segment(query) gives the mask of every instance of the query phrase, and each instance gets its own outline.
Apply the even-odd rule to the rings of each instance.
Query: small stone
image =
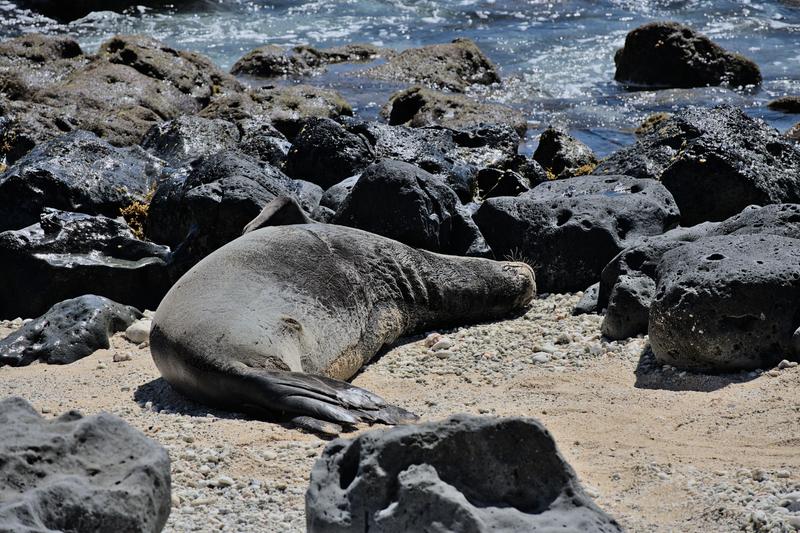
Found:
[[[179,495],[178,495],[173,492],[171,496],[171,503],[172,507],[179,507],[181,503],[181,499]]]
[[[437,333],[431,333],[431,334],[427,336],[424,342],[424,345],[429,348],[430,348],[436,344],[443,336],[441,334]]]
[[[119,362],[130,361],[132,358],[130,354],[131,353],[122,352],[124,353],[115,353],[113,357],[113,361],[115,362]]]
[[[775,473],[777,478],[781,478],[783,479],[791,477],[791,472],[788,470],[781,470]]]
[[[97,365],[96,369],[101,370],[106,369],[107,367],[107,365],[105,363],[101,362]]]
[[[767,476],[765,471],[762,469],[754,469],[752,472],[752,479],[756,481],[761,482],[765,480]]]
[[[599,491],[593,487],[589,486],[590,485],[585,485],[584,488],[584,492],[590,497],[594,499],[597,499],[600,495]]]
[[[135,344],[140,344],[148,340],[152,323],[151,319],[142,319],[135,322],[125,330],[124,335],[126,339]]]
[[[227,487],[232,486],[236,483],[231,477],[222,475],[214,480],[214,485],[220,488],[224,488]]]
[[[48,414],[52,412],[50,408],[46,407],[42,407],[41,409],[41,413],[46,414]]]
[[[780,376],[780,371],[776,370],[771,370],[765,373],[771,377],[776,377]]]
[[[778,365],[778,369],[783,369],[792,368],[798,366],[799,362],[790,361],[783,359]]]
[[[540,352],[535,354],[532,358],[532,362],[536,364],[538,364],[547,363],[550,359],[550,355],[546,353],[542,352]]]
[[[437,342],[431,346],[431,350],[435,352],[442,350],[447,350],[453,347],[455,343],[448,337],[444,336],[439,338]]]
[[[565,333],[561,333],[557,338],[555,342],[555,343],[560,345],[572,343],[572,338],[569,334]]]

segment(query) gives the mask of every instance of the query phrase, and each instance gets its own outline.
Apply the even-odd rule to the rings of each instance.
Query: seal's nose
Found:
[[[522,292],[520,300],[523,305],[529,304],[536,294],[536,288],[535,275],[533,270],[528,264],[521,262],[505,262],[503,269],[506,271],[513,271],[517,278],[521,283]]]

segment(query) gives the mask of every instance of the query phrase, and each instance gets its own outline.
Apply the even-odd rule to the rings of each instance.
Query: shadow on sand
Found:
[[[636,379],[634,387],[644,389],[655,389],[677,391],[712,392],[723,388],[727,386],[747,382],[757,378],[760,374],[746,371],[728,374],[722,374],[700,373],[671,368],[665,371],[663,365],[657,362],[649,346],[642,353],[635,371]]]

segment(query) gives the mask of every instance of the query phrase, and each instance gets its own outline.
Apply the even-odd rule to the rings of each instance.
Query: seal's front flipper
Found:
[[[398,424],[416,420],[417,416],[399,407],[391,405],[377,395],[348,383],[321,376],[299,373],[260,370],[249,372],[246,376],[248,385],[244,391],[247,403],[253,404],[265,409],[298,416],[298,425],[322,432],[327,432],[323,427],[332,430],[337,428],[327,426],[324,421],[334,422],[331,426],[342,425],[354,425],[360,422]]]

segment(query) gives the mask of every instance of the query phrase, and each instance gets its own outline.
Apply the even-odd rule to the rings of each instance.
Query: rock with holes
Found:
[[[414,531],[454,531],[474,533],[493,531],[524,532],[539,531],[621,532],[620,525],[596,506],[585,493],[572,469],[559,452],[551,435],[538,421],[528,418],[501,418],[458,415],[442,421],[367,432],[351,440],[341,439],[331,442],[313,468],[306,498],[307,529],[311,533],[370,531],[384,533]]]
[[[21,328],[0,341],[0,365],[22,366],[38,361],[53,364],[68,364],[91,354],[100,348],[109,348],[109,338],[114,332],[123,331],[142,315],[137,309],[117,303],[104,297],[93,295],[85,295],[58,303],[48,310],[44,315],[24,324]]]
[[[294,178],[309,181],[326,189],[355,174],[359,173],[375,160],[375,154],[373,148],[364,136],[347,131],[342,125],[330,119],[319,118],[307,120],[305,124],[297,136],[288,154],[285,167],[287,174]]]
[[[300,187],[279,170],[236,151],[224,151],[200,157],[187,166],[176,171],[166,180],[160,184],[150,204],[145,233],[153,241],[175,247],[192,235],[183,248],[185,260],[192,264],[229,241],[241,235],[243,228],[260,213],[263,207],[278,196],[294,196]]]
[[[691,225],[706,221],[719,221],[735,215],[751,204],[760,205],[800,201],[800,148],[760,120],[750,118],[742,110],[728,106],[722,106],[712,109],[690,108],[662,121],[654,130],[639,137],[635,144],[616,153],[600,164],[595,173],[624,174],[639,177],[651,177],[659,179],[672,194],[680,209],[682,224]]]
[[[309,46],[299,46],[289,49],[280,46],[269,44],[250,51],[233,65],[231,72],[236,75],[246,75],[263,78],[284,77],[297,77],[318,74],[324,71],[327,65],[349,62],[361,62],[373,60],[383,56],[389,56],[394,55],[391,51],[367,44],[351,44],[343,46],[328,48],[316,48]]]
[[[536,174],[538,165],[532,167],[530,160],[517,154],[520,140],[513,128],[505,125],[486,125],[463,129],[453,129],[441,127],[413,128],[353,120],[347,120],[345,126],[349,131],[363,135],[370,143],[374,149],[376,160],[390,159],[410,163],[444,179],[464,204],[472,200],[477,188],[477,174],[481,169],[490,168],[517,171],[530,179]]]
[[[46,207],[115,217],[120,215],[120,209],[136,201],[142,201],[161,176],[164,163],[138,147],[116,148],[89,132],[77,131],[61,136],[38,146],[0,175],[0,231],[22,228],[36,223]]]
[[[784,359],[799,360],[800,349],[800,240],[784,236],[765,234],[734,234],[722,236],[707,237],[679,247],[664,254],[657,268],[658,283],[649,318],[649,336],[653,352],[659,362],[682,368],[721,372],[771,367]]]
[[[92,531],[96,532],[121,531],[136,533],[157,533],[162,530],[169,515],[171,502],[170,460],[166,450],[118,417],[106,413],[85,417],[76,411],[70,411],[54,419],[45,419],[26,401],[18,396],[0,400],[0,466],[0,523],[3,531]]]
[[[173,120],[157,124],[150,129],[142,141],[141,145],[152,154],[166,161],[174,166],[179,166],[202,156],[225,150],[235,149],[241,136],[235,124],[219,119],[207,119],[196,116],[185,115]]]
[[[728,52],[705,36],[684,25],[673,22],[653,22],[635,29],[627,35],[624,47],[617,51],[614,59],[616,66],[615,79],[630,88],[684,88],[726,84],[733,86],[758,85],[762,80],[758,65],[739,54]]]
[[[456,195],[443,180],[411,164],[392,160],[385,160],[368,167],[362,174],[332,220],[332,223],[357,228],[399,241],[410,246],[453,255],[486,256],[489,251],[479,231],[460,203]]]
[[[500,82],[500,77],[495,66],[473,41],[463,38],[459,38],[450,43],[432,45],[407,49],[389,58],[386,62],[361,72],[363,76],[386,80],[423,84],[433,88],[462,92],[472,84],[489,85]]]
[[[527,130],[527,120],[522,112],[503,105],[482,101],[478,101],[460,94],[439,92],[419,86],[416,86],[393,94],[381,113],[393,125],[405,125],[413,127],[440,125],[456,129],[468,128],[488,124],[504,124],[513,127],[520,137],[524,136]]]
[[[154,309],[171,284],[170,265],[171,256],[169,248],[137,239],[123,221],[103,217],[45,209],[38,223],[23,229],[0,233],[0,277],[3,281],[3,292],[0,301],[0,319],[39,316],[57,302],[87,294],[95,294],[141,309]]]
[[[537,274],[537,282],[542,292],[572,292],[581,290],[598,281],[603,267],[623,249],[642,236],[660,234],[676,225],[679,219],[679,212],[669,192],[655,180],[641,180],[624,176],[583,176],[544,183],[517,197],[499,197],[486,200],[473,217],[496,257],[522,258],[534,267]]]
[[[598,308],[606,310],[602,326],[603,334],[614,339],[621,339],[647,333],[650,309],[657,280],[657,267],[664,254],[683,245],[711,236],[757,234],[769,234],[800,238],[800,204],[775,204],[762,207],[752,206],[735,216],[720,223],[705,223],[687,228],[677,228],[658,236],[646,237],[624,250],[606,265],[602,272],[598,298]]]
[[[573,315],[590,314],[596,313],[602,311],[602,310],[598,308],[599,282],[592,285],[586,289],[573,310]]]
[[[585,144],[569,135],[565,129],[550,126],[541,134],[538,147],[534,153],[533,157],[546,171],[552,177],[560,179],[581,175],[586,175],[591,173],[597,165],[598,161],[592,150]]]

